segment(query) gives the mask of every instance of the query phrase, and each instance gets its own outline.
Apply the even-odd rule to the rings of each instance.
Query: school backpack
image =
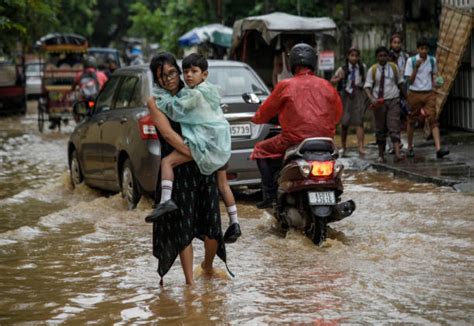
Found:
[[[399,73],[397,65],[393,62],[387,62],[390,66],[393,72],[394,72],[395,82],[397,85],[398,83]],[[373,64],[370,69],[372,69],[372,79],[374,84],[375,84],[376,76],[376,70],[377,64]]]
[[[428,55],[429,61],[430,61],[431,69],[431,74],[432,82],[434,82],[433,77],[434,77],[433,74],[435,67],[434,57],[430,55]],[[412,56],[414,57],[410,57],[409,61],[410,60],[412,65],[412,69],[414,70],[416,66],[416,56]]]
[[[429,58],[432,71],[431,70],[432,75],[435,68],[435,66],[434,57],[430,55],[428,55],[428,59]],[[415,69],[416,65],[416,56],[412,56],[414,57],[410,57],[410,60],[412,65],[412,69]]]
[[[94,100],[95,98],[98,94],[100,89],[100,85],[95,71],[85,71],[81,76],[78,85],[79,85],[79,89],[81,96],[84,100]]]
[[[337,90],[340,92],[346,88],[347,80],[349,73],[349,69],[347,64],[345,65],[343,65],[342,68],[344,76],[338,83],[337,86]],[[366,68],[365,64],[359,64],[359,73],[361,77],[362,81],[362,84],[365,83],[366,73]]]

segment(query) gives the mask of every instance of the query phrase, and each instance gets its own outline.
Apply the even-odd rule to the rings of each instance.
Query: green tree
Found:
[[[0,5],[0,37],[1,51],[7,54],[14,52],[17,48],[18,42],[22,48],[27,50],[32,48],[34,42],[42,35],[49,31],[51,25],[55,26],[58,22],[56,14],[60,5],[58,0],[4,0]]]
[[[59,10],[56,12],[58,24],[51,26],[55,28],[50,31],[54,31],[68,33],[76,33],[90,39],[94,31],[92,26],[97,19],[98,15],[96,8],[98,0],[61,0]]]
[[[208,2],[203,0],[172,0],[168,1],[162,1],[162,6],[153,10],[148,6],[143,3],[137,3],[131,6],[132,13],[130,17],[132,25],[129,31],[130,36],[145,38],[150,42],[156,42],[160,43],[162,48],[174,53],[178,53],[178,40],[180,36],[195,27],[208,24],[215,18],[215,14],[209,15],[210,10]]]

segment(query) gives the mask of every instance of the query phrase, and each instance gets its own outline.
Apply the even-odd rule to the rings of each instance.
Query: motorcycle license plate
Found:
[[[309,204],[312,205],[335,205],[336,203],[335,196],[335,192],[333,191],[322,191],[320,192],[308,192]]]

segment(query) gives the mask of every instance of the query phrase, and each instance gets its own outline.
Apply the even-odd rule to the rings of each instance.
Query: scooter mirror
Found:
[[[243,96],[242,97],[245,102],[249,104],[257,104],[261,103],[261,102],[257,95],[253,93],[245,93],[241,95]]]

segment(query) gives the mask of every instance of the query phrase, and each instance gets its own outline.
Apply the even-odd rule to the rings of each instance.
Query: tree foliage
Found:
[[[209,6],[207,1],[197,0],[172,0],[168,1],[162,1],[162,5],[154,10],[151,9],[143,3],[135,3],[132,7],[132,14],[130,17],[132,24],[130,31],[131,36],[146,38],[150,43],[159,42],[162,48],[175,53],[178,51],[178,38],[190,29],[194,27],[207,24],[211,21],[209,15]]]
[[[9,52],[13,50],[17,42],[22,43],[25,50],[29,50],[35,41],[41,36],[51,32],[72,32],[85,36],[91,45],[106,46],[112,43],[118,44],[123,36],[135,37],[146,39],[148,43],[160,43],[161,47],[174,53],[178,52],[178,38],[186,32],[195,27],[215,22],[223,23],[228,26],[232,26],[235,20],[248,16],[265,14],[270,12],[279,11],[306,16],[324,16],[332,14],[328,8],[335,7],[333,1],[323,0],[316,1],[312,0],[241,0],[237,1],[227,0],[43,0],[1,0],[0,5],[0,44],[4,52]]]
[[[4,0],[0,5],[0,43],[2,46],[1,52],[10,53],[16,50],[18,42],[27,47],[31,47],[35,39],[48,31],[49,26],[57,25],[58,21],[55,14],[59,7],[59,0]]]

